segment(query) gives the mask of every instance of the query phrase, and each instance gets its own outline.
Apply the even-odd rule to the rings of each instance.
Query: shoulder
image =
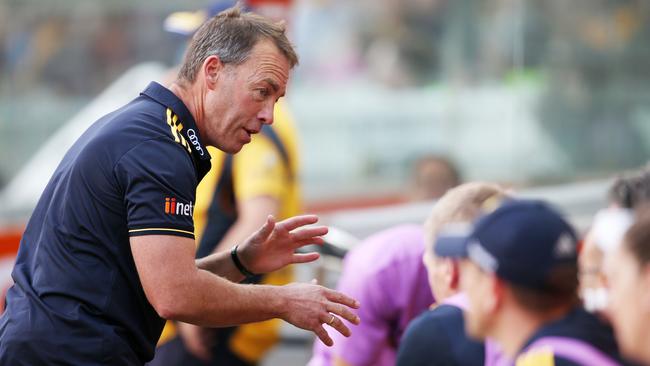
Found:
[[[609,325],[594,315],[578,307],[566,315],[565,317],[543,327],[531,337],[527,344],[531,345],[537,342],[544,341],[544,339],[555,339],[568,340],[568,342],[578,342],[605,354],[614,357],[618,357],[618,349],[613,330]]]
[[[112,171],[123,190],[130,191],[134,186],[146,183],[153,186],[163,185],[183,192],[191,192],[194,197],[198,179],[197,172],[191,157],[182,147],[164,136],[160,136],[140,141],[132,146],[117,157],[113,165]]]
[[[405,337],[421,337],[430,341],[436,341],[446,343],[455,342],[454,338],[458,335],[463,333],[463,317],[462,310],[454,306],[443,304],[424,312],[412,321],[406,329]]]
[[[436,308],[425,312],[416,318],[409,324],[401,341],[398,354],[398,365],[426,365],[453,364],[452,359],[450,338],[444,326],[445,320],[445,311],[440,311]]]
[[[407,224],[393,227],[379,232],[370,236],[349,252],[345,259],[346,262],[365,262],[372,263],[374,268],[380,268],[392,266],[393,263],[406,260],[417,261],[421,262],[421,258],[424,248],[423,228],[419,225]]]
[[[165,122],[166,114],[166,108],[141,96],[128,104],[102,117],[83,133],[79,140],[84,149],[98,150],[109,152],[114,156],[119,157],[141,143],[149,140],[174,142],[171,127]]]
[[[404,290],[409,289],[420,291],[426,289],[413,288],[413,284],[419,283],[416,279],[424,275],[424,266],[422,262],[423,240],[420,235],[399,235],[401,234],[422,232],[415,224],[397,227],[380,232],[366,239],[347,254],[344,259],[343,271],[339,284],[340,290],[371,293],[383,301],[392,296],[396,289],[400,288]],[[422,248],[417,251],[407,250],[411,246]],[[398,302],[402,300],[394,298]]]

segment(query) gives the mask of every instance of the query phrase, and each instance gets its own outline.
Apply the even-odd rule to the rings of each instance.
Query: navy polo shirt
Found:
[[[110,365],[142,364],[151,359],[164,323],[148,301],[141,285],[130,248],[130,236],[158,234],[193,238],[193,212],[196,185],[210,168],[210,157],[206,148],[201,142],[195,122],[185,105],[171,91],[156,83],[151,83],[140,96],[122,108],[103,117],[92,125],[67,152],[45,189],[26,227],[12,275],[15,284],[7,292],[6,311],[0,319],[0,365],[41,364]]]
[[[477,342],[467,337],[465,332],[463,311],[459,308],[452,305],[443,304],[420,315],[410,323],[400,343],[396,365],[403,366],[483,366],[485,354],[483,343]]]

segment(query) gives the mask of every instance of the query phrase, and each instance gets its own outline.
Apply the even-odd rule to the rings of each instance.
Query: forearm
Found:
[[[231,257],[230,251],[215,253],[195,261],[197,268],[201,270],[207,271],[213,274],[224,278],[233,282],[240,282],[245,278],[244,276],[235,265]]]
[[[282,291],[279,287],[256,285],[242,285],[233,283],[204,270],[199,269],[191,276],[187,276],[183,282],[178,288],[177,302],[172,313],[168,314],[170,319],[208,327],[221,327],[266,320],[283,316],[281,312],[284,307]]]
[[[278,200],[274,198],[265,196],[259,196],[239,203],[238,207],[239,215],[237,220],[220,241],[212,255],[196,261],[198,268],[206,270],[235,282],[241,281],[244,277],[234,264],[230,256],[231,249],[236,245],[242,245],[249,236],[263,226],[269,215],[275,215],[279,208]]]

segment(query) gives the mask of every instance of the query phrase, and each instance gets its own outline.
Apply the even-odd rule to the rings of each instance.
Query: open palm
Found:
[[[319,254],[315,252],[301,254],[295,253],[296,249],[311,244],[323,245],[324,241],[322,236],[328,233],[327,227],[321,226],[308,226],[317,223],[319,218],[315,215],[302,215],[289,218],[276,223],[273,216],[269,216],[264,226],[252,235],[239,247],[238,254],[241,261],[250,271],[260,274],[271,272],[279,269],[289,264],[310,262],[319,258]]]

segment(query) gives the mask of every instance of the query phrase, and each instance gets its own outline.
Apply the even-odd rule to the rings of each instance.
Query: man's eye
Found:
[[[259,88],[261,89],[257,89],[258,96],[263,97],[267,97],[269,94],[269,92],[267,88]]]

